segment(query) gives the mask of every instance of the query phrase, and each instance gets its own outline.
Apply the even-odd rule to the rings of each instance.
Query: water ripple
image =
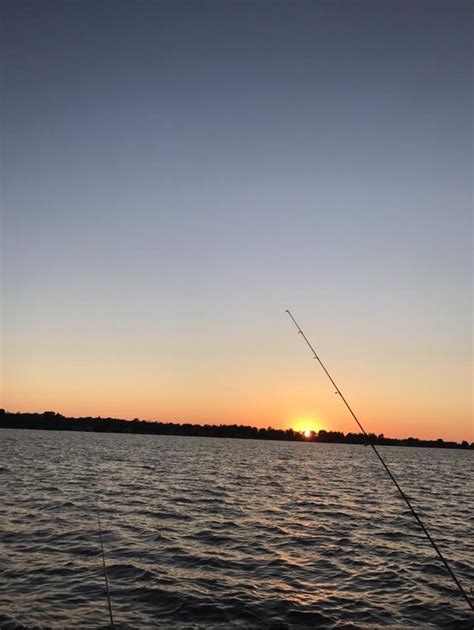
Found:
[[[473,628],[473,619],[445,570],[371,453],[361,446],[208,439],[176,437],[2,430],[0,434],[0,475],[3,483],[0,509],[0,623],[2,630],[61,628],[106,628],[108,621],[97,524],[96,501],[99,497],[112,602],[117,628],[164,628],[186,630],[229,628],[295,629],[300,628]],[[384,454],[468,592],[473,583],[474,547],[474,501],[465,481],[472,475],[474,458],[471,452],[385,447]]]

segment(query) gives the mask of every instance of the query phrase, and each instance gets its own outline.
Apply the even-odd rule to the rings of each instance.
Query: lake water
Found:
[[[109,625],[95,502],[99,498],[114,620],[117,628],[295,628],[434,627],[473,628],[473,616],[370,448],[364,446],[138,435],[0,430],[0,628],[100,628]],[[383,447],[379,448],[469,594],[474,590],[474,504],[472,482],[474,455],[472,451]]]

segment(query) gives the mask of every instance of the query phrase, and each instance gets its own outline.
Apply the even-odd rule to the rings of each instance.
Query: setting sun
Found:
[[[293,430],[303,434],[306,439],[310,438],[313,433],[317,433],[322,427],[322,423],[320,420],[309,414],[306,414],[301,416],[296,420],[291,423]]]

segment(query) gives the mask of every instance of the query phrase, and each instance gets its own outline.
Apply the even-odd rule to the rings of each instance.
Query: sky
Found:
[[[189,2],[28,2],[2,2],[0,129],[2,287],[1,406],[12,411],[57,411],[67,415],[94,415],[171,421],[359,431],[284,311],[289,307],[367,430],[387,435],[474,441],[472,371],[472,3],[463,1]]]

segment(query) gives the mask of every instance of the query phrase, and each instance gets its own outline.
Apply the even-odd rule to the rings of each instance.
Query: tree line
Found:
[[[345,433],[338,431],[326,431],[312,432],[308,438],[301,432],[289,429],[260,428],[236,424],[228,425],[198,424],[148,421],[136,419],[130,420],[96,417],[71,418],[52,411],[41,413],[30,413],[10,412],[0,409],[0,428],[101,432],[214,437],[310,442],[331,443],[367,444],[426,447],[455,448],[474,449],[474,443],[446,441],[440,438],[436,440],[423,440],[412,437],[401,439],[387,437],[370,433],[368,438],[362,433]]]

